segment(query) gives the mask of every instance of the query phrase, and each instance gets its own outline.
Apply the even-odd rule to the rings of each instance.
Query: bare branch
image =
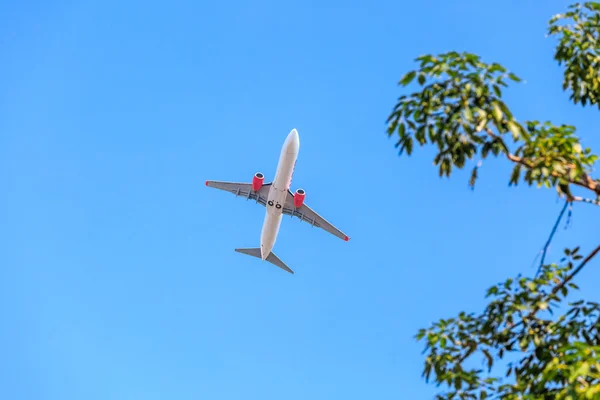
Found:
[[[582,202],[592,204],[599,206],[600,206],[600,200],[593,200],[579,196],[575,196],[573,197],[572,197],[571,201],[576,202]]]

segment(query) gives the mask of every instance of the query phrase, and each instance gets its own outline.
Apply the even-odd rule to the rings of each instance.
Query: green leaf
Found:
[[[471,176],[469,182],[469,187],[470,185],[471,189],[474,189],[475,184],[478,176],[477,171],[478,173],[478,168],[479,167],[475,166],[472,171]]]
[[[502,119],[502,111],[498,102],[493,102],[492,105],[492,110],[493,116],[496,121],[496,122],[500,123]]]
[[[520,129],[518,125],[513,121],[508,121],[507,124],[508,129],[511,131],[513,139],[516,140],[520,137],[521,130]]]
[[[490,353],[486,349],[482,349],[482,351],[485,356],[487,360],[488,371],[489,370],[490,372],[493,365],[493,358]]]
[[[459,377],[455,377],[454,382],[454,386],[456,390],[460,390],[462,387],[462,379]]]
[[[406,136],[404,142],[404,146],[403,146],[406,151],[407,155],[411,155],[412,153],[413,145],[413,141],[412,137]]]
[[[471,122],[473,118],[473,115],[471,110],[470,107],[466,106],[464,109],[465,119],[469,122]]]
[[[529,345],[529,338],[526,336],[519,341],[519,345],[522,351],[525,351]]]
[[[520,177],[520,174],[522,166],[519,164],[518,164],[514,166],[510,179],[509,184],[509,186],[517,185]]]
[[[403,86],[407,86],[415,77],[417,72],[415,71],[411,71],[407,73],[401,78],[401,79],[399,83]]]
[[[510,79],[516,82],[521,82],[521,78],[520,78],[513,73],[509,73],[508,75],[509,79]]]
[[[502,95],[500,87],[497,85],[493,85],[493,90],[497,97],[501,97]]]

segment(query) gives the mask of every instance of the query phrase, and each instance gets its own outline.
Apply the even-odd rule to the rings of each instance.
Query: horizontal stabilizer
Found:
[[[266,261],[292,274],[294,274],[293,270],[292,270],[284,263],[272,252],[270,252],[266,259]],[[257,258],[262,259],[261,254],[261,248],[241,248],[239,249],[235,249],[235,251],[244,254],[252,256]]]

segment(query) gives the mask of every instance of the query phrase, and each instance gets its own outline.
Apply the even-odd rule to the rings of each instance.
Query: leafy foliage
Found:
[[[600,399],[600,304],[588,301],[567,302],[568,293],[578,289],[572,280],[600,251],[599,245],[584,259],[578,248],[565,250],[565,257],[557,264],[543,265],[534,279],[518,276],[490,288],[487,293],[488,305],[481,313],[460,312],[456,318],[442,319],[417,333],[417,340],[425,342],[424,378],[446,388],[437,399],[500,399],[555,400]],[[412,154],[416,146],[433,145],[437,152],[433,160],[441,176],[450,176],[454,168],[461,169],[475,157],[502,156],[515,165],[508,184],[515,185],[522,181],[529,185],[553,187],[568,200],[546,245],[546,249],[569,202],[582,201],[600,205],[600,181],[590,177],[598,157],[582,145],[572,125],[555,125],[550,122],[529,121],[519,122],[502,99],[503,91],[511,84],[522,80],[500,64],[483,62],[479,56],[469,53],[448,52],[437,55],[425,55],[418,58],[419,68],[405,74],[400,80],[399,85],[418,87],[414,93],[401,95],[388,119],[388,135],[398,137],[396,145],[400,153]],[[565,68],[563,87],[571,91],[571,100],[576,104],[600,104],[600,3],[589,2],[570,6],[568,12],[553,17],[549,24],[549,33],[558,37],[555,59]],[[575,196],[571,191],[572,185],[589,191],[595,200]],[[471,175],[470,185],[474,185],[478,175],[478,165]]]
[[[582,4],[577,3],[569,7],[569,11],[563,14],[558,14],[551,19],[549,29],[549,35],[556,35],[559,39],[554,58],[565,67],[563,85],[563,89],[571,92],[570,99],[576,104],[587,105],[585,104],[596,105],[600,108],[600,2],[586,2]]]
[[[420,70],[407,72],[399,82],[404,86],[410,84],[416,76],[422,90],[408,95],[402,95],[388,120],[389,124],[388,131],[390,135],[397,131],[399,136],[397,144],[400,148],[400,152],[412,153],[415,140],[420,145],[431,143],[437,145],[439,152],[434,161],[435,165],[439,165],[439,174],[449,176],[453,166],[463,168],[467,159],[473,158],[480,148],[483,158],[491,151],[495,156],[504,150],[501,141],[482,134],[482,130],[490,124],[500,133],[512,132],[515,138],[521,137],[525,131],[516,122],[505,103],[501,99],[502,88],[507,87],[507,80],[520,81],[519,77],[509,72],[502,66],[496,63],[484,64],[476,54],[450,52],[437,56],[427,55],[416,58],[420,63]]]
[[[439,395],[440,399],[577,399],[600,399],[600,307],[598,303],[580,300],[568,304],[568,311],[554,319],[553,314],[565,300],[570,290],[579,289],[571,281],[575,274],[599,251],[599,247],[575,268],[574,263],[583,258],[578,249],[565,250],[566,255],[559,265],[553,264],[545,266],[536,278],[517,277],[492,287],[486,292],[490,302],[483,312],[478,314],[461,312],[457,318],[441,320],[427,329],[420,330],[416,338],[425,342],[426,359],[424,373],[427,380],[433,379],[438,385],[444,384],[450,387],[448,391]],[[466,362],[478,357],[483,363],[483,368],[467,367]],[[517,357],[517,361],[503,362],[498,369],[498,362]],[[500,368],[506,368],[506,373],[497,373]]]
[[[574,184],[592,190],[596,196],[600,195],[600,184],[589,177],[597,157],[589,148],[583,148],[575,133],[575,127],[566,125],[555,126],[548,122],[529,121],[522,124],[517,121],[502,98],[502,91],[510,81],[519,82],[520,78],[497,63],[484,63],[479,56],[468,53],[449,52],[435,56],[427,55],[417,58],[421,68],[409,72],[402,77],[399,84],[407,86],[417,79],[420,90],[400,97],[393,111],[388,118],[388,135],[398,134],[397,146],[401,153],[412,154],[415,142],[421,145],[436,144],[438,151],[433,163],[438,166],[440,176],[450,176],[453,167],[463,168],[468,160],[478,156],[484,159],[491,153],[495,156],[503,155],[516,164],[510,179],[510,184],[517,185],[524,169],[524,181],[530,185],[554,187],[562,194],[572,197],[569,185]],[[512,153],[507,143],[507,134],[517,147]],[[477,176],[475,166],[470,184],[474,186]]]
[[[516,175],[522,168],[526,169],[524,180],[531,185],[535,182],[539,187],[543,185],[547,187],[554,186],[570,195],[568,188],[568,182],[587,182],[589,175],[598,156],[592,154],[590,148],[583,148],[575,134],[575,127],[566,125],[556,127],[549,123],[541,124],[537,121],[527,122],[528,135],[524,136],[523,143],[515,150],[514,155],[520,159],[514,170],[511,179],[512,185],[517,183]]]

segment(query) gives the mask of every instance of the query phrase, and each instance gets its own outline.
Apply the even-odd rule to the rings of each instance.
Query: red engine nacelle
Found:
[[[264,182],[264,176],[262,173],[258,172],[254,175],[252,183],[252,187],[254,191],[259,191],[262,186]]]
[[[306,195],[304,190],[302,189],[297,189],[294,195],[294,205],[297,209],[298,208],[302,206]]]

